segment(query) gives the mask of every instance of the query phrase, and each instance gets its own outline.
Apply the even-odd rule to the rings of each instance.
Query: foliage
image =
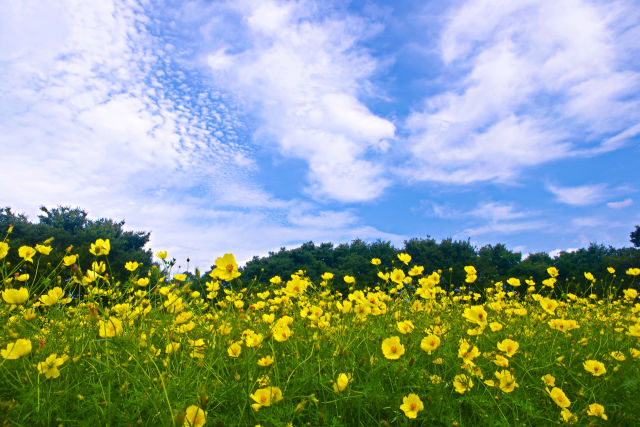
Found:
[[[630,235],[630,240],[633,245],[638,248],[640,248],[640,226],[636,226],[636,227],[635,231],[631,232]]]

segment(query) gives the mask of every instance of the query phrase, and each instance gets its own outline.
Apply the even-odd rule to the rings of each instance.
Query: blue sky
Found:
[[[639,224],[640,60],[640,11],[636,1],[381,1],[160,1],[112,0],[44,2],[0,1],[0,140],[2,151],[0,203],[35,219],[40,205],[82,207],[93,218],[125,219],[128,229],[151,231],[151,247],[205,268],[225,252],[233,252],[239,261],[308,241],[342,243],[358,238],[388,240],[398,246],[411,237],[470,239],[475,246],[502,243],[521,253],[565,251],[595,242],[618,247],[629,246],[629,233]]]

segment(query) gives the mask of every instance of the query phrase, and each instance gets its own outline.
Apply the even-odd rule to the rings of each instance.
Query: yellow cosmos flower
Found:
[[[257,363],[259,366],[264,367],[270,366],[274,361],[273,357],[270,355],[268,355],[264,357],[259,359]]]
[[[476,305],[469,307],[465,308],[463,316],[466,320],[472,323],[478,324],[479,326],[483,327],[487,325],[487,313],[482,305]]]
[[[63,260],[63,264],[68,267],[71,266],[76,263],[77,257],[77,255],[67,255],[69,256],[64,256]]]
[[[382,341],[382,350],[385,358],[392,360],[399,359],[403,355],[405,351],[405,347],[400,343],[400,338],[397,336],[393,336]]]
[[[411,332],[416,328],[411,320],[407,320],[405,321],[398,321],[396,327],[397,325],[397,330],[402,334],[412,333]]]
[[[418,266],[416,265],[411,268],[408,273],[411,276],[417,276],[422,274],[424,270],[424,267],[422,266]]]
[[[412,258],[409,254],[405,253],[401,253],[397,255],[398,259],[406,265],[408,265]]]
[[[420,345],[421,349],[429,354],[430,354],[437,349],[440,345],[441,341],[439,337],[435,335],[430,334],[422,339]]]
[[[46,245],[36,244],[35,248],[37,252],[38,252],[44,255],[49,255],[52,249],[52,247]]]
[[[371,264],[377,266],[381,264],[381,260],[378,258],[374,258],[372,259],[371,260]]]
[[[548,386],[554,387],[555,385],[555,377],[549,374],[547,374],[542,377],[541,378],[547,387]]]
[[[230,357],[237,358],[241,353],[242,348],[240,343],[238,342],[234,342],[228,347],[227,352],[227,353]]]
[[[156,256],[160,259],[165,260],[167,256],[167,251],[160,251],[156,253]]]
[[[38,363],[37,368],[38,372],[45,375],[46,379],[53,378],[58,378],[60,375],[58,368],[60,366],[68,359],[68,356],[64,356],[58,358],[56,353],[53,353],[42,362]]]
[[[587,415],[598,417],[604,419],[602,420],[607,420],[608,418],[606,414],[605,415],[605,410],[603,406],[597,403],[592,403],[594,404],[590,404],[588,408]]]
[[[1,259],[5,258],[8,253],[9,249],[9,245],[8,244],[4,242],[0,242],[0,259]]]
[[[0,349],[0,355],[5,359],[14,360],[24,356],[30,353],[32,349],[32,345],[30,339],[17,339],[15,342],[7,344],[6,349]]]
[[[491,361],[497,366],[505,368],[509,366],[509,359],[508,359],[501,355],[496,355],[494,360]]]
[[[515,388],[519,386],[512,375],[510,371],[506,370],[503,370],[495,373],[496,378],[499,380],[499,386],[502,391],[506,393],[512,392]]]
[[[2,296],[5,302],[9,304],[22,304],[27,300],[29,296],[28,291],[25,287],[22,287],[18,289],[9,288],[2,292]]]
[[[283,324],[276,324],[272,330],[274,339],[279,342],[283,342],[287,340],[291,337],[293,333],[289,327],[287,325]]]
[[[595,360],[588,360],[583,363],[583,365],[584,369],[589,372],[593,374],[594,376],[598,376],[602,375],[606,373],[606,369],[603,363]]]
[[[624,290],[623,291],[625,300],[632,301],[637,297],[638,293],[636,289],[626,289]]]
[[[187,276],[186,274],[175,274],[174,277],[175,280],[178,281],[182,282],[186,280]]]
[[[593,275],[592,273],[588,272],[584,272],[584,277],[588,280],[592,282],[595,282],[596,280]]]
[[[513,287],[517,287],[521,286],[521,282],[520,279],[511,277],[507,281],[508,284]]]
[[[403,397],[403,403],[400,408],[408,418],[412,419],[416,418],[418,413],[424,409],[424,405],[419,396],[411,392],[408,396]]]
[[[209,273],[212,278],[216,278],[220,280],[228,282],[240,276],[241,274],[238,270],[238,266],[233,255],[229,253],[224,255],[223,257],[218,257],[215,261],[216,268],[210,273]]]
[[[148,279],[150,278],[141,278],[136,281],[137,286],[144,287],[148,285],[150,280]]]
[[[640,275],[640,268],[629,268],[626,272],[627,275],[636,276]]]
[[[124,268],[131,272],[135,271],[140,265],[138,262],[127,261]]]
[[[355,283],[356,280],[355,279],[353,276],[345,275],[343,278],[344,282],[348,284],[352,284]]]
[[[388,273],[378,272],[377,275],[378,277],[386,282],[388,282],[390,278],[390,273]]]
[[[333,388],[336,393],[344,391],[350,382],[351,382],[352,378],[351,374],[341,373],[338,376],[337,380],[333,383]]]
[[[33,256],[37,253],[35,249],[29,246],[21,246],[18,251],[18,255],[26,261],[34,263],[33,262]]]
[[[390,274],[390,280],[398,284],[402,284],[405,278],[405,273],[400,269],[395,268]]]
[[[559,274],[559,272],[557,268],[555,267],[550,267],[548,268],[547,269],[547,273],[548,273],[550,277],[554,278],[558,276]]]
[[[53,289],[49,290],[47,294],[40,297],[39,301],[46,306],[52,306],[56,304],[62,304],[67,302],[71,299],[63,299],[63,292],[62,288],[58,287],[54,287]]]
[[[328,272],[326,272],[322,274],[321,278],[326,281],[333,279],[334,275],[335,274]]]
[[[465,392],[470,390],[474,384],[471,378],[463,374],[455,375],[453,384],[456,392],[460,394],[464,394]]]
[[[497,348],[501,351],[505,353],[507,357],[512,357],[517,351],[519,347],[519,343],[510,339],[505,339],[497,344]]]
[[[179,342],[175,342],[171,341],[165,348],[165,353],[168,354],[173,354],[179,350],[180,344]]]
[[[191,405],[186,409],[186,413],[183,425],[183,427],[201,427],[205,425],[206,421],[207,412],[195,405]]]
[[[93,242],[90,247],[89,252],[95,256],[108,255],[110,251],[110,243],[109,239],[97,239],[94,244]]]
[[[115,317],[110,317],[107,321],[99,320],[99,336],[103,338],[109,338],[121,335],[123,331],[122,321]]]
[[[607,267],[607,271],[611,274],[615,274],[615,269],[612,267]]]
[[[279,387],[268,387],[264,388],[256,389],[256,392],[250,395],[250,398],[257,402],[251,405],[254,410],[257,411],[261,408],[270,406],[271,404],[282,400],[282,392]]]
[[[568,408],[571,404],[571,402],[560,388],[555,387],[554,386],[550,392],[547,388],[547,392],[552,399],[559,407],[564,408]]]
[[[612,357],[617,361],[621,362],[627,359],[623,352],[618,351],[614,351],[610,353],[611,357]]]
[[[553,299],[546,297],[539,300],[539,303],[543,309],[545,311],[548,313],[553,315],[555,312],[555,310],[558,306],[559,305],[557,301]]]
[[[472,346],[463,338],[460,342],[458,352],[458,358],[462,359],[464,364],[469,365],[473,365],[472,361],[476,358],[481,354],[477,346]]]

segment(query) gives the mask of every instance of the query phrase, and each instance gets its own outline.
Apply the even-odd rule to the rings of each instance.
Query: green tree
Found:
[[[631,232],[630,235],[630,240],[633,245],[638,248],[640,248],[640,226],[636,226],[636,227],[635,231]]]

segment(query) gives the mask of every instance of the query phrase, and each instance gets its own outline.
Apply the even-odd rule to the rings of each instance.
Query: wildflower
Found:
[[[403,403],[400,408],[408,418],[415,419],[418,413],[424,409],[424,405],[419,396],[411,392],[408,396],[403,397]]]
[[[611,274],[615,274],[615,269],[612,267],[607,267],[607,271]]]
[[[567,408],[572,404],[565,394],[560,388],[554,387],[550,392],[547,388],[547,392],[552,399],[559,407],[563,408]]]
[[[259,366],[264,367],[270,366],[274,361],[273,357],[270,355],[268,355],[264,357],[259,359],[257,363]]]
[[[416,265],[412,267],[408,273],[411,276],[417,276],[422,274],[424,270],[424,268],[425,267]]]
[[[227,354],[231,357],[235,358],[239,357],[242,348],[239,342],[234,342],[229,346],[227,350]]]
[[[408,321],[398,321],[397,324],[397,328],[400,333],[405,334],[409,333],[413,331],[415,327],[412,321],[410,320],[406,320]]]
[[[401,253],[397,255],[398,259],[406,265],[408,265],[412,258],[409,254],[405,253]]]
[[[545,385],[553,387],[555,386],[555,377],[549,374],[547,374],[542,377],[541,378]]]
[[[378,277],[386,282],[388,282],[390,278],[390,273],[388,273],[378,272],[377,275]]]
[[[175,274],[174,277],[175,280],[178,281],[182,282],[186,280],[187,276],[186,274]]]
[[[149,278],[141,278],[137,280],[136,283],[138,286],[143,287],[147,286],[149,283]]]
[[[468,391],[472,388],[474,384],[472,379],[463,374],[455,375],[453,384],[455,389],[458,394],[463,394]]]
[[[583,363],[583,365],[584,369],[589,372],[593,374],[594,376],[598,376],[602,375],[606,373],[606,369],[603,363],[600,362],[595,360],[588,360]]]
[[[487,313],[482,305],[476,305],[464,309],[463,317],[468,321],[477,324],[482,327],[486,326],[487,322]]]
[[[210,273],[209,273],[212,278],[216,278],[220,280],[228,282],[240,276],[241,274],[238,270],[238,266],[233,255],[234,254],[226,254],[222,257],[218,257],[215,261],[216,268]]]
[[[62,288],[58,287],[54,287],[53,289],[49,290],[47,294],[40,297],[39,301],[46,306],[52,306],[59,303],[64,303],[68,302],[64,299],[62,299],[63,293]]]
[[[497,348],[501,351],[505,353],[507,357],[512,357],[517,351],[519,347],[519,343],[510,339],[505,339],[497,344]]]
[[[545,312],[546,312],[553,315],[555,311],[555,310],[558,306],[558,302],[556,300],[546,297],[539,300],[539,303]]]
[[[256,389],[256,392],[250,395],[250,398],[257,402],[251,405],[254,410],[257,411],[261,408],[270,406],[271,404],[282,400],[282,391],[277,387],[268,387],[264,388]]]
[[[191,405],[186,409],[186,413],[184,421],[183,427],[202,427],[206,422],[206,418],[207,412],[195,405]]]
[[[496,355],[494,360],[491,361],[497,366],[505,368],[509,366],[509,359],[508,359],[501,355]]]
[[[374,258],[372,259],[371,260],[371,264],[377,266],[381,264],[381,260],[378,258]]]
[[[126,269],[131,272],[135,271],[140,265],[138,262],[132,262],[130,261],[125,263],[125,269]]]
[[[402,284],[405,278],[405,273],[400,269],[395,268],[391,273],[390,276],[390,280],[398,284]]]
[[[440,338],[438,336],[434,335],[428,335],[421,340],[421,344],[420,345],[421,349],[429,354],[430,354],[438,348],[441,342]]]
[[[322,274],[321,278],[326,281],[333,279],[334,275],[335,274],[328,272],[326,272]]]
[[[26,261],[33,263],[33,257],[36,253],[35,249],[29,246],[21,246],[18,251],[18,255]]]
[[[102,239],[97,239],[95,243],[92,243],[89,252],[95,256],[108,255],[110,251],[110,244],[109,239],[104,240]]]
[[[344,282],[348,284],[352,284],[355,283],[355,278],[353,276],[345,275],[343,278]]]
[[[607,420],[608,418],[606,414],[604,412],[605,410],[603,406],[597,403],[592,403],[594,404],[590,404],[587,413],[587,415],[598,417],[602,418],[603,420]]]
[[[56,353],[53,353],[42,362],[38,363],[37,368],[40,374],[44,374],[47,379],[52,378],[58,378],[60,375],[58,368],[69,358],[65,356],[58,358]]]
[[[592,273],[588,272],[584,272],[584,277],[588,280],[592,282],[595,282],[596,280],[593,275]]]
[[[549,287],[553,289],[555,284],[557,280],[555,278],[551,277],[552,278],[548,278],[542,281],[542,284],[547,287]]]
[[[5,301],[9,304],[22,304],[27,300],[29,295],[28,290],[24,287],[17,289],[9,288],[2,292],[2,296]]]
[[[166,259],[167,255],[167,251],[160,251],[156,253],[156,255],[158,258],[163,260]]]
[[[249,347],[256,347],[260,345],[262,343],[263,339],[263,335],[259,333],[254,333],[247,335],[245,338],[245,344]]]
[[[499,386],[502,391],[506,393],[509,393],[513,391],[515,387],[519,387],[519,386],[510,372],[506,370],[503,370],[499,372],[495,372],[495,376],[500,382]]]
[[[624,291],[623,289],[624,297],[625,299],[631,301],[632,301],[637,297],[638,293],[636,289],[625,289]]]
[[[24,356],[30,353],[32,349],[32,345],[30,339],[17,339],[15,342],[7,344],[6,349],[0,349],[0,355],[5,359],[13,360]]]
[[[121,335],[123,331],[122,321],[115,317],[110,317],[107,321],[99,320],[99,336],[103,338],[109,338]]]
[[[559,274],[559,272],[557,268],[555,267],[550,267],[548,268],[547,269],[547,273],[548,273],[550,277],[554,278],[558,276]]]
[[[165,353],[167,354],[171,354],[176,353],[180,346],[180,344],[179,342],[175,342],[171,341],[165,348]]]
[[[561,409],[561,415],[563,419],[565,422],[573,424],[577,421],[577,417],[570,411],[566,408]]]
[[[394,360],[398,359],[403,355],[405,351],[405,347],[400,343],[400,338],[397,336],[393,336],[382,341],[382,350],[384,355],[386,359]]]
[[[35,248],[37,252],[38,252],[44,255],[49,255],[52,249],[50,246],[46,245],[44,245],[36,244]]]
[[[521,286],[521,284],[520,279],[511,277],[507,281],[508,284],[513,287],[517,287]]]
[[[464,365],[473,365],[472,361],[480,355],[480,352],[477,346],[472,346],[463,338],[460,342],[458,353],[458,358],[462,358]]]
[[[351,380],[352,379],[351,374],[340,373],[338,376],[337,380],[333,383],[333,388],[336,393],[344,391],[348,385]]]
[[[276,285],[280,284],[282,281],[281,277],[277,275],[276,275],[269,280],[271,284]]]
[[[287,340],[293,333],[290,328],[286,325],[282,324],[276,324],[273,329],[273,337],[276,341],[281,342],[283,342]]]
[[[629,268],[626,272],[627,275],[636,276],[640,275],[640,268]]]
[[[76,263],[77,257],[77,255],[69,255],[63,257],[63,264],[68,267],[69,266],[71,266]]]
[[[501,323],[497,322],[491,322],[489,325],[490,329],[494,332],[495,332],[499,331],[503,329],[503,325]]]
[[[1,259],[5,258],[8,253],[9,247],[9,245],[8,244],[4,242],[0,242],[0,259]]]
[[[618,351],[614,351],[610,353],[611,357],[612,357],[617,361],[621,362],[627,359],[626,358],[626,357],[622,352]]]

